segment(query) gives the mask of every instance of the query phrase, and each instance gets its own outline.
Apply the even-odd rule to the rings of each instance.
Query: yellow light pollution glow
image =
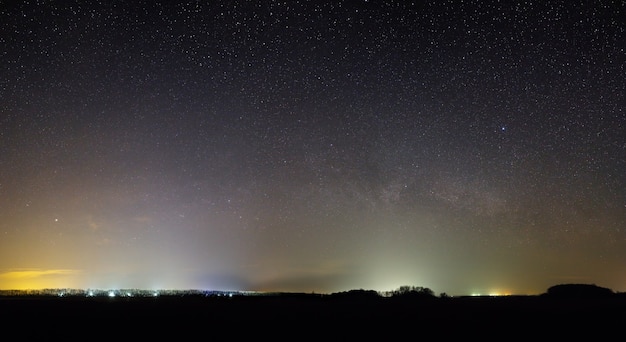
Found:
[[[0,273],[0,289],[6,289],[25,290],[32,289],[55,288],[61,288],[72,287],[75,276],[80,274],[83,271],[71,269],[25,269],[23,270],[13,270],[2,273]]]

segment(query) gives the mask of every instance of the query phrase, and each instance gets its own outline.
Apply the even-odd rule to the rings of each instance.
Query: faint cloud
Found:
[[[96,232],[96,231],[100,230],[100,229],[102,225],[94,220],[93,217],[89,216],[87,219],[87,223],[89,228],[92,232]]]
[[[112,239],[108,238],[102,238],[98,240],[97,240],[96,244],[101,246],[105,246],[114,244],[114,241]]]
[[[400,180],[401,181],[396,181],[389,183],[384,186],[380,192],[379,197],[385,204],[395,204],[399,203],[402,199],[402,193],[409,187],[408,183]]]
[[[340,260],[328,260],[320,263],[282,265],[279,270],[267,276],[250,282],[251,289],[259,291],[274,292],[332,292],[348,280],[353,274],[346,263]]]
[[[152,222],[152,218],[148,216],[137,216],[132,218],[133,221],[139,223],[148,223]]]
[[[0,274],[0,279],[10,280],[27,279],[37,278],[49,276],[70,275],[74,275],[82,273],[82,270],[70,269],[28,269],[24,270],[14,270],[5,272]]]

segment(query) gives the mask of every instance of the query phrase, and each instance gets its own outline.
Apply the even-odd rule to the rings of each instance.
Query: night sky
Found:
[[[353,289],[392,290],[404,285],[428,287],[438,294],[537,294],[558,283],[588,283],[626,292],[626,5],[624,1],[246,1],[48,1],[0,2],[0,288],[123,288],[279,291],[328,293]]]

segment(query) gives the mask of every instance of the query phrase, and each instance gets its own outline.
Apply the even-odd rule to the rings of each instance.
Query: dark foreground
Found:
[[[508,339],[541,339],[547,337],[563,339],[590,337],[597,341],[621,334],[626,325],[626,300],[623,296],[597,299],[581,298],[507,297],[404,299],[385,298],[365,299],[330,298],[322,296],[245,296],[229,298],[222,297],[92,298],[76,297],[0,297],[0,323],[5,333],[23,340],[45,339],[100,340],[113,338],[120,340],[155,338],[162,340],[216,339],[229,340],[241,338],[295,340],[321,339],[330,340],[380,339],[387,340],[431,340],[435,338],[470,337]]]

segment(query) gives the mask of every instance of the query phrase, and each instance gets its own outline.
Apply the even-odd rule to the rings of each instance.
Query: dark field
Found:
[[[505,339],[540,339],[544,337],[563,339],[589,337],[596,341],[608,339],[612,336],[619,341],[626,326],[626,296],[616,296],[605,298],[548,298],[539,296],[427,298],[413,299],[381,298],[334,298],[316,295],[277,295],[273,296],[197,297],[120,298],[48,297],[0,297],[0,321],[5,331],[15,331],[20,340],[49,339],[95,340],[110,339],[123,340],[153,338],[161,340],[217,339],[228,340],[241,338],[302,340],[309,339],[352,340],[356,339],[411,340],[430,340],[434,337],[491,337]]]

